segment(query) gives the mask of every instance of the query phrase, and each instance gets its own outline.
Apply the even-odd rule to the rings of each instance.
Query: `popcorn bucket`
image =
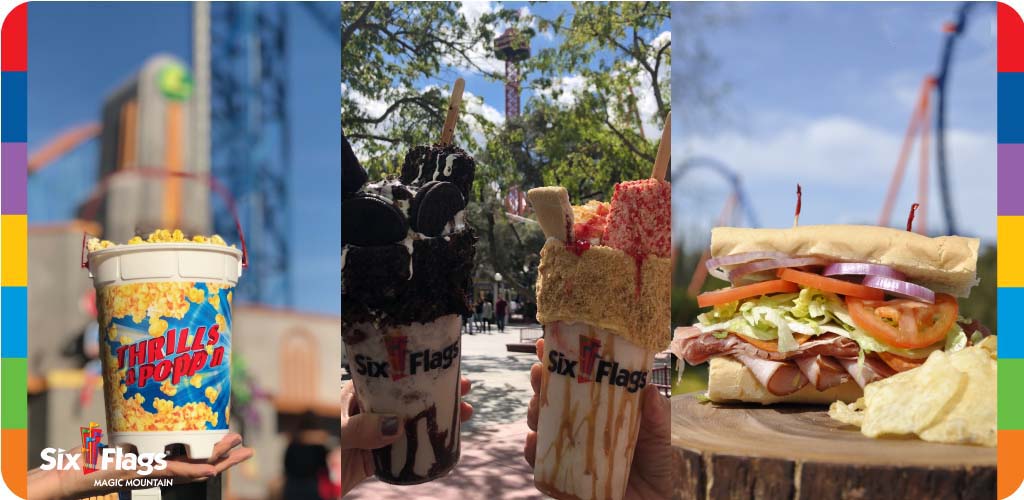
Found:
[[[242,249],[212,244],[185,242],[128,244],[92,251],[86,255],[83,241],[83,267],[88,267],[96,290],[107,429],[111,446],[134,445],[139,453],[160,453],[170,444],[184,444],[189,458],[202,459],[211,457],[215,444],[228,432],[231,390],[230,373],[232,330],[231,306],[234,289],[246,263],[245,238],[241,238]]]

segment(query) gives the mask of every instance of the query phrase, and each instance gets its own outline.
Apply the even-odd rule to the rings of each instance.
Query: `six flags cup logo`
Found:
[[[387,335],[384,339],[388,360],[376,360],[361,354],[354,358],[356,365],[356,372],[361,375],[373,378],[390,378],[396,382],[406,377],[438,370],[445,370],[451,367],[459,355],[460,344],[458,340],[451,344],[439,350],[428,349],[409,351],[408,346],[408,337],[403,335]]]
[[[82,444],[82,450],[85,457],[84,462],[83,473],[88,474],[96,471],[100,449],[102,448],[101,438],[103,434],[102,429],[94,422],[90,422],[88,427],[80,427]]]
[[[579,359],[574,360],[565,354],[552,348],[548,353],[548,362],[547,369],[554,374],[574,378],[581,384],[591,383],[606,384],[623,388],[630,393],[634,393],[644,388],[647,382],[647,372],[640,370],[629,370],[621,366],[619,362],[603,359],[601,355],[601,340],[587,336],[579,335]]]
[[[43,449],[40,456],[44,463],[39,467],[43,470],[81,470],[85,475],[101,470],[134,470],[141,476],[147,476],[155,470],[163,470],[167,468],[166,453],[145,453],[137,454],[106,446],[101,441],[103,432],[96,422],[90,422],[89,427],[80,427],[82,443],[81,453],[68,453],[68,450],[50,447]],[[83,463],[79,464],[80,459]]]

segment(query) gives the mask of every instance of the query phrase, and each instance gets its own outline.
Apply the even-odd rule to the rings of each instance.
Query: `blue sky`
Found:
[[[149,56],[163,51],[190,62],[191,7],[184,3],[33,3],[29,9],[29,151],[34,150],[70,126],[98,120],[102,100],[109,92],[132,75]],[[340,314],[340,274],[339,263],[340,235],[340,165],[338,90],[340,48],[335,38],[314,22],[302,4],[288,5],[289,34],[288,82],[290,90],[289,112],[292,128],[292,166],[289,190],[291,198],[291,273],[296,309],[331,314]],[[30,181],[30,217],[36,222],[71,218],[71,203],[60,203],[60,198],[84,193],[73,185],[55,196],[56,177],[67,175],[76,181],[62,184],[84,184],[92,180],[80,171],[94,168],[98,155],[96,147],[85,147],[42,173],[50,177]],[[40,202],[40,195],[54,200]]]
[[[876,223],[922,78],[937,70],[943,36],[942,22],[953,19],[958,3],[709,3],[702,7],[725,18],[721,24],[703,29],[704,42],[719,64],[708,76],[712,82],[728,84],[729,90],[709,119],[686,127],[674,127],[674,149],[677,162],[689,155],[711,156],[728,164],[739,173],[762,226],[783,227],[792,224],[795,184],[802,183],[804,193],[801,223]],[[960,233],[995,241],[996,118],[995,6],[981,3],[975,7],[955,51],[948,89],[947,136],[955,211]],[[679,227],[688,234],[706,234],[729,193],[724,182],[708,174],[694,174],[676,186]],[[915,146],[892,217],[894,225],[903,225],[910,205],[916,200],[918,163]],[[933,149],[928,227],[933,232],[942,231]],[[674,6],[674,29],[684,27]],[[674,103],[676,108],[694,103]]]

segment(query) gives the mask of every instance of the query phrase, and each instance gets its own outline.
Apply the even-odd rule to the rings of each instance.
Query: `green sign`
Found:
[[[162,94],[167,98],[173,100],[182,101],[188,99],[192,93],[193,85],[192,77],[189,71],[185,66],[175,63],[169,63],[160,69],[157,75],[157,84]]]

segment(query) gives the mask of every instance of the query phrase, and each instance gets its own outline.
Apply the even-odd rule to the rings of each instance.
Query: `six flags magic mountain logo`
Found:
[[[88,427],[80,427],[81,441],[81,453],[71,453],[63,449],[50,447],[43,449],[40,456],[44,463],[39,467],[43,470],[81,470],[85,475],[101,470],[134,470],[141,476],[147,476],[155,470],[164,470],[167,466],[166,453],[133,453],[124,451],[119,448],[106,446],[101,441],[103,430],[94,422],[90,422]]]

